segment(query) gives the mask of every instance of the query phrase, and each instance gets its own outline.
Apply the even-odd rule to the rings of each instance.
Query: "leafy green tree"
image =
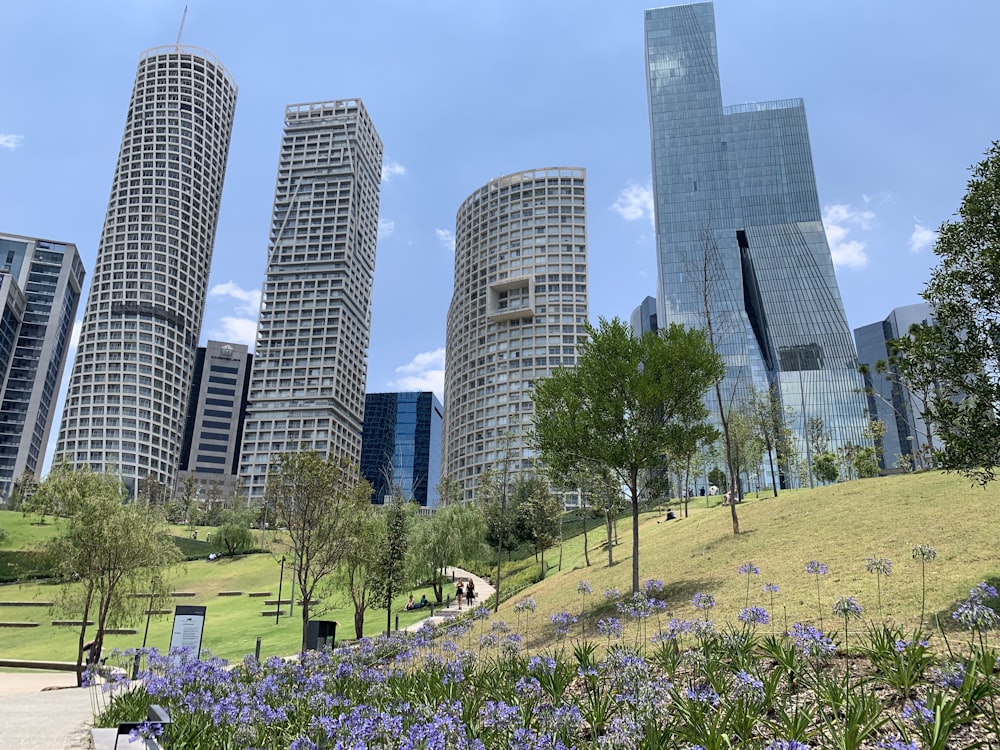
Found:
[[[254,520],[252,512],[247,509],[238,510],[228,509],[221,512],[221,524],[216,532],[212,537],[212,546],[224,554],[232,556],[248,552],[254,548],[254,542],[250,528]]]
[[[534,400],[535,409],[533,441],[546,466],[553,466],[557,475],[567,475],[574,464],[590,465],[598,471],[610,471],[629,492],[632,506],[633,530],[632,591],[639,591],[639,534],[640,480],[645,472],[662,464],[664,455],[673,449],[691,426],[704,421],[709,416],[701,397],[724,373],[723,363],[702,331],[673,324],[655,333],[648,333],[637,339],[627,324],[617,318],[610,321],[601,319],[598,329],[588,325],[589,338],[578,345],[579,355],[575,369],[560,368],[535,383]]]
[[[716,465],[708,473],[708,479],[711,484],[721,488],[726,486],[726,475],[724,471]]]
[[[266,494],[280,521],[287,526],[291,548],[295,562],[295,576],[303,603],[301,608],[302,626],[301,648],[305,650],[311,602],[320,586],[333,574],[342,562],[351,525],[360,508],[370,504],[371,486],[348,461],[332,457],[326,458],[315,451],[280,454],[268,477]]]
[[[481,474],[476,492],[476,500],[484,518],[487,530],[486,539],[489,544],[496,548],[496,564],[495,583],[496,595],[494,609],[497,610],[501,599],[501,570],[503,550],[507,549],[509,558],[511,549],[517,541],[514,531],[517,514],[511,491],[512,480],[509,469],[509,462],[506,458],[506,449],[499,463]]]
[[[515,493],[523,496],[518,505],[518,515],[522,519],[527,538],[533,543],[536,556],[541,555],[541,575],[543,579],[546,575],[545,550],[554,545],[558,537],[559,524],[563,511],[561,500],[551,492],[548,483],[538,475],[520,477],[515,487]]]
[[[748,396],[748,406],[751,411],[756,428],[768,458],[773,494],[777,498],[780,483],[776,472],[775,457],[778,457],[779,468],[782,456],[787,453],[792,440],[792,433],[787,424],[786,413],[782,406],[776,389],[772,387],[764,392],[751,386]]]
[[[18,511],[29,504],[31,499],[39,484],[37,479],[32,472],[25,470],[13,483],[10,495],[7,502],[7,510]]]
[[[760,434],[759,423],[755,407],[752,402],[744,401],[738,403],[729,411],[729,425],[733,468],[740,474],[748,476],[759,468],[763,462],[765,450],[765,444]],[[739,486],[746,486],[742,482]]]
[[[836,482],[840,475],[840,462],[836,454],[829,450],[825,450],[814,457],[812,468],[813,472],[818,480],[822,482],[831,483]]]
[[[344,540],[342,563],[336,574],[335,579],[339,587],[346,590],[352,602],[354,610],[353,617],[355,637],[360,639],[364,633],[364,624],[367,611],[381,600],[383,592],[379,576],[379,560],[385,537],[385,518],[370,502],[367,507],[359,506],[353,516],[353,521]]]
[[[957,471],[985,485],[996,478],[996,467],[1000,465],[1000,415],[997,408],[1000,403],[1000,142],[993,142],[982,161],[974,167],[956,218],[941,225],[934,251],[940,261],[922,295],[935,312],[936,326],[926,326],[917,334],[911,331],[912,344],[904,353],[913,370],[904,374],[910,379],[915,375],[931,384],[928,414],[944,444],[938,463],[945,469]]]
[[[141,503],[128,503],[126,491],[119,477],[85,468],[74,470],[64,463],[54,467],[35,493],[66,519],[58,536],[50,541],[47,548],[53,568],[61,579],[71,583],[61,587],[55,608],[81,621],[77,666],[79,679],[89,621],[92,617],[97,628],[90,649],[92,654],[100,654],[106,629],[135,623],[145,608],[161,605],[156,599],[158,591],[165,598],[167,589],[164,577],[170,565],[181,560],[181,554],[169,535],[160,509]],[[152,597],[134,597],[129,595],[154,592]]]
[[[411,569],[417,578],[431,583],[436,601],[440,604],[443,600],[447,568],[478,559],[483,552],[483,541],[486,535],[486,524],[481,509],[474,504],[449,502],[437,508],[435,513],[415,519],[412,542],[410,546]]]

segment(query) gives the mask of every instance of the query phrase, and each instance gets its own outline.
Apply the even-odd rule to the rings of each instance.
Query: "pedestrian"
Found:
[[[464,592],[463,586],[463,582],[460,578],[456,585],[456,600],[459,611],[460,609],[461,611]]]
[[[466,601],[467,605],[471,608],[476,594],[473,581],[469,579],[466,585],[465,593]]]

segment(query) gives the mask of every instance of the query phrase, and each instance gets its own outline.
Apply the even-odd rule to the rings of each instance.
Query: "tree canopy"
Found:
[[[533,442],[547,468],[557,477],[573,476],[581,468],[592,467],[596,473],[609,470],[629,490],[633,514],[632,589],[639,590],[639,555],[638,520],[641,486],[644,473],[663,464],[665,456],[696,426],[703,424],[709,414],[702,400],[707,389],[724,375],[722,359],[711,347],[703,331],[674,324],[657,332],[635,337],[629,325],[617,318],[610,321],[601,318],[598,327],[588,326],[589,338],[580,344],[578,362],[574,369],[561,368],[535,383]]]
[[[996,478],[996,468],[1000,463],[1000,349],[1000,142],[994,142],[981,162],[974,167],[956,218],[941,225],[934,251],[940,261],[922,295],[934,310],[936,325],[924,326],[893,342],[901,373],[908,381],[929,385],[928,415],[944,445],[937,457],[940,467],[960,472],[984,484]]]
[[[295,574],[302,598],[302,648],[305,648],[311,602],[319,587],[341,564],[348,548],[347,541],[358,510],[370,505],[371,485],[359,475],[358,469],[345,461],[332,457],[324,458],[316,450],[296,453],[281,453],[269,475],[266,490],[269,502],[273,503],[279,519],[288,527],[295,564]]]

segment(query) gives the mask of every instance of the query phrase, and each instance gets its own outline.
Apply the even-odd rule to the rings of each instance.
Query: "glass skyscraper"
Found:
[[[370,312],[378,226],[379,198],[383,145],[360,98],[290,105],[286,108],[274,199],[271,232],[241,456],[241,476],[252,500],[262,499],[269,467],[280,452],[314,449],[325,456],[345,457],[355,464],[360,462],[370,326]]]
[[[647,10],[645,17],[646,52],[658,261],[658,319],[661,327],[673,322],[704,328],[710,318],[716,343],[727,367],[722,393],[726,408],[738,402],[752,385],[761,391],[773,386],[789,413],[788,425],[797,438],[799,458],[807,458],[806,425],[814,418],[821,418],[833,451],[848,442],[861,445],[867,418],[857,360],[821,218],[803,102],[799,98],[723,107],[712,2]],[[714,397],[709,403],[718,412]]]
[[[880,420],[887,428],[879,449],[880,468],[888,470],[915,460],[916,466],[923,467],[930,451],[942,449],[941,441],[930,430],[921,416],[925,404],[902,384],[897,368],[890,362],[890,341],[907,335],[912,325],[934,325],[935,319],[931,307],[925,302],[893,309],[885,320],[857,328],[854,333],[859,359],[867,368],[864,378],[870,418]]]
[[[194,47],[174,45],[145,51],[139,61],[64,410],[55,457],[72,465],[119,472],[131,493],[145,476],[171,486],[181,450],[187,402],[205,305],[210,269],[238,87],[221,63],[208,52]]]
[[[435,508],[438,501],[437,487],[440,477],[443,407],[433,392],[403,392],[399,393],[370,393],[366,395],[361,461],[361,472],[373,487],[372,502],[382,504],[396,492],[400,492],[404,500],[414,500],[424,507]]]

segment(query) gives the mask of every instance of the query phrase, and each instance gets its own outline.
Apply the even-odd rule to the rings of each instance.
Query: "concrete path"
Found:
[[[0,673],[0,747],[4,750],[35,750],[39,748],[52,748],[56,750],[85,750],[90,747],[90,725],[92,718],[92,702],[89,688],[75,688],[75,675],[58,673],[47,674],[29,673]]]
[[[458,615],[469,610],[468,606],[463,602],[463,608],[459,608],[455,599],[455,586],[453,581],[450,585],[446,583],[444,589],[445,598],[451,597],[450,605],[440,607],[434,606],[434,616],[429,616],[407,627],[406,631],[415,631],[428,622],[439,623],[450,617]],[[445,572],[455,581],[472,579],[477,597],[472,609],[479,606],[495,593],[495,588],[485,580],[468,571],[452,567]]]

